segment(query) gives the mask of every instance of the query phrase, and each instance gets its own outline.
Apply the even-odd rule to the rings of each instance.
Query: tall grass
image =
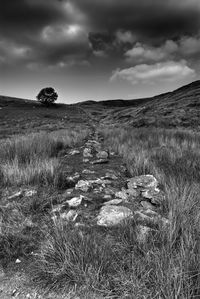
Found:
[[[50,133],[40,133],[23,136],[13,137],[2,142],[0,146],[0,170],[1,184],[4,186],[8,186],[28,184],[52,184],[54,180],[54,177],[59,165],[58,154],[61,150],[65,150],[70,147],[83,141],[83,139],[87,136],[88,132],[87,130],[62,130]]]

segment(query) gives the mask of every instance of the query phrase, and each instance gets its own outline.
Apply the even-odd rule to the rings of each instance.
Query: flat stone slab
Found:
[[[129,189],[135,189],[139,187],[143,189],[156,189],[158,185],[158,182],[156,178],[152,175],[140,175],[142,176],[137,176],[132,178],[128,180],[128,184],[127,184]]]
[[[97,225],[102,226],[109,227],[118,225],[127,219],[133,217],[133,213],[132,212],[129,208],[122,206],[111,205],[107,205],[102,207],[98,216],[97,217]]]

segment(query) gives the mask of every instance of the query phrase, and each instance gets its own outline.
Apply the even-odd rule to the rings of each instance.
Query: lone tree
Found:
[[[43,88],[39,93],[36,98],[37,98],[38,101],[45,105],[49,105],[53,103],[57,100],[58,96],[58,95],[54,89],[55,88],[49,87],[45,87],[47,88]]]

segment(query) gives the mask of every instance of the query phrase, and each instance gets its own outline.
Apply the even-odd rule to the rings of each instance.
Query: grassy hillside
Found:
[[[119,100],[95,102],[86,102],[81,104],[82,107],[90,112],[95,117],[101,117],[103,124],[121,124],[133,127],[146,127],[151,126],[155,127],[172,128],[178,127],[183,128],[190,128],[198,130],[200,123],[200,81],[197,81],[173,91],[150,98],[134,100]]]
[[[82,126],[87,126],[87,119],[85,114],[79,107],[71,106],[73,105],[58,104],[47,107],[43,105],[36,101],[27,100],[0,96],[0,138],[8,137],[14,134],[22,134],[34,132],[45,131],[49,132],[52,131],[81,125]]]

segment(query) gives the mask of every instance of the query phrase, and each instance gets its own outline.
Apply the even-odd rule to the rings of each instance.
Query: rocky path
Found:
[[[71,150],[62,160],[62,166],[66,173],[66,177],[65,184],[67,189],[63,197],[63,202],[55,206],[52,211],[52,215],[53,219],[61,218],[66,220],[73,220],[76,226],[94,225],[111,227],[119,224],[128,218],[132,218],[138,226],[138,237],[141,241],[145,241],[145,237],[151,229],[156,229],[160,226],[167,226],[170,221],[163,216],[163,209],[164,193],[158,189],[158,181],[150,174],[131,178],[127,176],[127,170],[121,158],[116,153],[108,151],[103,142],[103,137],[94,132],[82,148]]]

